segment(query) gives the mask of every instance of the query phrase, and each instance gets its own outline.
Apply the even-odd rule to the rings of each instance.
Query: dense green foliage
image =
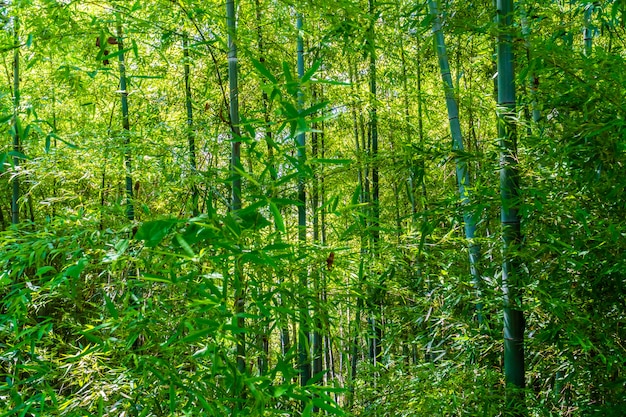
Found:
[[[401,416],[438,415],[620,416],[626,406],[626,201],[625,8],[620,1],[429,2],[350,0],[295,3],[265,0],[213,2],[191,0],[95,3],[69,0],[0,0],[0,136],[0,416],[285,416],[308,415]],[[506,309],[524,322],[524,365],[516,355],[504,366]],[[500,224],[502,205],[520,220],[519,236]],[[515,67],[504,81],[495,64],[508,52]],[[494,3],[514,5],[505,29]],[[524,396],[512,395],[508,381],[523,388]],[[517,372],[517,382],[504,377],[509,365]],[[514,85],[507,103],[501,84]],[[437,60],[445,43],[446,66]],[[499,174],[513,166],[513,178]]]

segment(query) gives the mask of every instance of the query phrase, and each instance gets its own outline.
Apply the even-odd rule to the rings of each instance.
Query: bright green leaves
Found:
[[[213,218],[203,215],[185,221],[173,218],[156,220],[145,222],[139,227],[135,235],[135,239],[143,241],[146,248],[155,248],[160,245],[169,237],[167,245],[173,248],[180,248],[187,256],[195,257],[198,251],[193,247],[202,242],[203,246],[209,245],[214,247],[225,248],[238,252],[236,248],[244,235],[257,232],[273,224],[266,216],[271,213],[274,223],[279,230],[285,231],[284,221],[278,207],[284,200],[276,200],[260,200],[234,212],[230,212]]]
[[[316,72],[317,72],[320,67],[322,62],[321,60],[318,60],[313,63],[309,69],[305,72],[300,81],[302,84],[306,83],[311,80],[311,79]]]
[[[278,207],[274,202],[270,201],[269,206],[271,212],[274,218],[274,220],[275,226],[277,230],[284,233],[286,231],[283,217]]]
[[[156,220],[143,223],[136,233],[135,238],[139,240],[143,240],[146,247],[155,247],[169,234],[173,227],[177,225],[179,221],[175,219],[165,219],[161,220]]]
[[[278,81],[276,77],[270,72],[264,64],[259,61],[255,59],[251,59],[251,62],[259,74],[260,74],[264,77],[273,85],[277,85]]]
[[[75,264],[70,266],[64,271],[64,275],[70,278],[77,279],[83,271],[87,265],[88,261],[86,258],[82,258]]]
[[[250,59],[260,78],[266,82],[262,87],[268,97],[269,101],[277,103],[276,113],[280,120],[277,133],[281,132],[284,128],[289,127],[289,135],[294,138],[299,134],[315,131],[311,126],[316,123],[329,119],[330,115],[320,115],[328,104],[327,101],[314,103],[309,107],[300,109],[297,101],[299,93],[305,93],[310,85],[314,83],[324,82],[313,78],[320,68],[322,63],[320,60],[316,61],[300,79],[292,73],[291,65],[287,62],[283,61],[281,66],[282,72],[278,75],[273,74],[264,63],[252,58]]]
[[[184,238],[181,234],[177,233],[175,236],[176,241],[177,241],[180,246],[189,257],[194,258],[196,256],[193,249],[192,248],[189,244]]]

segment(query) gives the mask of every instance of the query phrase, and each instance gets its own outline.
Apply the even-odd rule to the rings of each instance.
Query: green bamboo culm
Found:
[[[504,370],[506,382],[514,394],[510,396],[509,405],[515,407],[514,415],[519,416],[524,415],[523,407],[523,389],[525,385],[524,352],[524,329],[525,325],[520,296],[522,285],[520,262],[517,254],[521,241],[521,224],[519,214],[519,177],[517,165],[517,136],[515,122],[516,105],[514,71],[513,36],[513,23],[514,4],[513,0],[497,0],[498,42],[497,40],[498,130],[500,150],[500,176],[501,216],[503,247],[502,284],[504,301]]]
[[[530,93],[530,104],[532,125],[530,122],[527,128],[527,132],[531,134],[533,125],[537,125],[541,118],[541,113],[539,109],[537,100],[539,79],[538,78],[534,71],[529,71],[527,81]],[[527,58],[527,61],[530,66],[531,58],[531,48],[530,37],[531,31],[526,5],[522,5],[520,8],[520,20]]]
[[[184,32],[182,42],[183,48],[184,70],[185,94],[185,104],[187,116],[186,126],[189,158],[189,164],[192,176],[192,181],[194,181],[191,187],[192,201],[192,213],[195,217],[199,214],[198,205],[198,200],[199,198],[197,186],[195,184],[195,177],[197,173],[195,141],[195,134],[193,126],[193,110],[191,89],[190,82],[190,62],[188,40],[188,34]]]
[[[375,25],[377,18],[376,4],[374,0],[369,0],[369,5],[370,25],[368,31],[369,60],[370,102],[369,114],[370,122],[371,156],[372,188],[371,202],[372,208],[371,241],[373,249],[372,253],[378,253],[380,240],[380,193],[378,159],[378,138],[377,89],[376,56]],[[370,326],[370,359],[374,365],[382,360],[382,348],[381,344],[383,331],[380,321],[380,304],[382,301],[379,295],[380,292],[378,288],[374,292],[373,299],[370,300],[371,307]],[[375,283],[375,287],[379,287],[380,283]]]
[[[369,0],[369,11],[371,20],[369,32],[369,56],[370,60],[369,64],[370,78],[370,99],[371,97],[370,109],[371,156],[373,162],[372,169],[372,193],[373,223],[372,232],[374,244],[377,245],[380,235],[380,206],[379,197],[380,193],[379,188],[379,172],[377,160],[378,154],[378,125],[377,102],[377,89],[376,56],[375,33],[374,27],[376,20],[376,10],[374,0]]]
[[[464,207],[463,215],[465,236],[469,243],[469,257],[470,271],[475,288],[480,292],[481,280],[478,265],[481,254],[480,246],[474,240],[476,228],[476,221],[468,207],[471,203],[471,184],[467,162],[461,155],[464,151],[463,138],[459,118],[458,104],[455,95],[440,16],[436,0],[429,0],[428,4],[432,19],[434,40],[444,89],[449,121],[449,125],[452,139],[452,150],[455,155],[456,175],[461,203]],[[477,319],[480,325],[482,322],[482,305],[479,295],[476,307]]]
[[[242,208],[241,197],[242,192],[241,142],[238,91],[238,65],[236,35],[236,17],[234,0],[226,0],[226,13],[228,37],[228,66],[229,88],[229,99],[230,105],[229,112],[232,137],[231,146],[231,163],[230,167],[232,180],[231,212],[235,213]],[[244,328],[245,322],[243,315],[245,308],[243,277],[243,272],[238,259],[235,260],[233,283],[235,294],[235,315],[233,319],[233,327],[238,330],[235,336],[237,342],[236,351],[237,371],[242,374],[246,372],[246,344]]]
[[[308,281],[307,272],[305,268],[300,274],[300,287],[304,292],[300,304],[300,325],[298,347],[298,353],[300,373],[300,382],[302,386],[307,385],[311,377],[311,364],[309,356],[310,338],[310,321],[307,297]],[[306,243],[306,235],[307,231],[306,216],[306,196],[304,170],[302,170],[298,178],[298,240],[302,251]],[[296,19],[297,41],[297,73],[300,80],[304,75],[304,46],[302,33],[303,27],[303,17],[301,13],[298,13]],[[298,163],[303,167],[306,162],[306,138],[304,132],[299,132],[296,139]],[[304,105],[304,97],[302,88],[298,91],[297,100],[298,107],[301,111]]]
[[[124,137],[124,157],[126,200],[126,215],[128,220],[134,221],[133,187],[131,158],[132,158],[131,148],[130,131],[129,115],[128,96],[125,60],[124,53],[122,28],[118,15],[117,34],[117,38],[119,66],[119,79],[122,115],[122,125]]]
[[[14,153],[13,158],[14,169],[18,170],[20,163],[19,153],[21,152],[19,118],[20,96],[20,71],[19,62],[20,58],[19,49],[19,20],[16,10],[16,14],[13,19],[14,41],[13,72],[13,105],[14,109],[13,120],[13,142],[12,144]],[[11,217],[13,225],[19,223],[19,209],[18,202],[20,195],[19,175],[14,175],[12,179]]]
[[[585,56],[590,57],[592,53],[593,32],[592,21],[592,16],[594,9],[595,3],[588,3],[585,7],[584,16],[584,20],[585,24],[583,32],[584,52]]]
[[[241,209],[241,191],[242,187],[241,178],[241,156],[240,123],[238,99],[238,64],[236,38],[236,26],[235,7],[234,0],[226,0],[228,40],[228,64],[229,94],[230,108],[229,106],[230,125],[232,134],[231,149],[231,162],[230,166],[232,178],[231,203],[231,210],[234,211]]]

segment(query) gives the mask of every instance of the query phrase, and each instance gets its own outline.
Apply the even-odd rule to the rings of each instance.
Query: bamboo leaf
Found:
[[[333,406],[327,402],[322,399],[317,397],[313,397],[313,405],[321,409],[326,411],[331,415],[342,416],[346,414],[339,408]]]
[[[319,68],[320,67],[322,62],[321,60],[316,60],[313,64],[305,73],[300,80],[302,84],[310,80],[311,78]]]
[[[277,84],[278,83],[276,78],[267,68],[264,64],[257,60],[253,58],[252,57],[251,61],[256,70],[273,84]]]
[[[329,102],[325,100],[325,102],[318,103],[308,108],[301,111],[300,110],[300,115],[303,116],[307,116],[313,114],[327,106]]]
[[[322,158],[312,158],[308,160],[312,164],[322,164],[322,165],[326,164],[343,165],[348,165],[350,164],[354,161],[350,159],[342,159]]]
[[[359,203],[360,198],[361,194],[361,186],[359,185],[357,185],[352,195],[351,201],[351,205],[354,206],[358,205]]]
[[[283,218],[278,207],[277,206],[274,202],[270,202],[269,207],[270,205],[270,211],[271,211],[274,218],[275,225],[276,229],[284,233],[285,231],[284,219]]]
[[[146,247],[156,247],[178,222],[178,219],[165,219],[161,220],[158,220],[146,222],[142,224],[135,235],[135,239],[139,240],[143,240]]]
[[[138,48],[135,40],[132,40],[131,43],[131,48],[135,57],[135,58],[139,59]]]
[[[293,76],[291,72],[290,65],[288,62],[284,61],[282,63],[283,73],[287,84],[293,84],[294,80]]]
[[[31,158],[21,152],[13,150],[12,150],[8,152],[8,154],[9,156],[16,157],[20,159],[30,160]]]
[[[175,236],[175,237],[177,241],[183,249],[187,255],[191,257],[195,257],[196,256],[192,248],[191,247],[179,232]]]
[[[49,272],[53,271],[57,271],[56,270],[54,267],[47,265],[49,266],[44,266],[37,269],[36,274],[36,276],[42,276]]]
[[[106,307],[112,317],[117,320],[119,317],[117,310],[115,306],[109,297],[105,292],[103,295],[105,302]]]
[[[161,283],[172,284],[172,280],[162,277],[161,276],[149,273],[143,273],[140,277],[140,279],[147,281],[157,282]]]
[[[108,55],[97,58],[99,60],[103,60],[107,59],[109,60],[125,53],[132,50],[132,48],[123,48],[125,49],[115,51],[108,54]]]

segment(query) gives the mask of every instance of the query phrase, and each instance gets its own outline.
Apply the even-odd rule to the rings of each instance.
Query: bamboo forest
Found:
[[[0,413],[0,417],[61,416],[380,416],[625,416],[626,403],[626,1],[622,0],[300,0],[0,0]]]

